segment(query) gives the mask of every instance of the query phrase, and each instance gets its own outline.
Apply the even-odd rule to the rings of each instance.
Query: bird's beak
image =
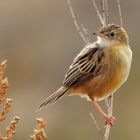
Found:
[[[98,32],[94,32],[93,35],[101,37],[104,37],[104,35]]]
[[[94,32],[93,35],[100,36],[101,36],[101,33],[97,32]]]
[[[93,35],[98,36],[98,34],[99,33],[96,32],[92,33]]]

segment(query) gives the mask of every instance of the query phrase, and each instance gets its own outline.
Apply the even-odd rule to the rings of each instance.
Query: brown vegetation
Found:
[[[47,136],[44,130],[44,129],[46,125],[46,123],[43,118],[37,118],[37,121],[38,125],[36,129],[34,129],[34,133],[31,137],[30,135],[30,140],[47,140]]]
[[[12,104],[12,99],[4,97],[6,96],[9,84],[8,82],[8,78],[5,78],[5,73],[7,65],[7,61],[5,59],[0,65],[0,102],[1,110],[2,110],[0,114],[0,126],[3,123],[7,116],[10,110],[10,108]],[[15,134],[15,130],[20,119],[20,117],[17,116],[13,117],[13,118],[10,123],[4,131],[3,134],[1,131],[0,134],[0,140],[10,140],[13,136]],[[37,118],[38,126],[35,130],[34,128],[34,134],[31,136],[30,137],[31,140],[47,140],[47,137],[45,132],[44,129],[46,125],[45,120],[44,122],[43,118]]]

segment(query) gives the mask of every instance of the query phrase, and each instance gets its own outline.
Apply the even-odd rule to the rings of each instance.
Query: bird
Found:
[[[94,43],[90,43],[82,49],[80,53],[76,56],[69,68],[66,74],[63,82],[61,87],[52,94],[41,103],[37,110],[41,109],[49,104],[53,103],[65,95],[78,95],[87,97],[95,106],[97,109],[103,116],[105,120],[108,124],[113,125],[113,122],[116,118],[112,116],[107,115],[102,109],[98,103],[98,101],[102,100],[108,97],[116,91],[127,79],[128,78],[131,66],[132,57],[132,53],[131,48],[129,44],[129,38],[127,33],[125,29],[120,25],[118,25],[113,23],[107,25],[100,28],[98,32],[92,34],[96,35],[97,39]]]

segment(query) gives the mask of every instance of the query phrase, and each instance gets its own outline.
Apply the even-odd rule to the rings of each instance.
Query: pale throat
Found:
[[[98,44],[102,47],[110,47],[112,44],[113,43],[109,40],[105,38],[101,37],[98,36],[97,38],[97,42],[96,40],[97,44]]]

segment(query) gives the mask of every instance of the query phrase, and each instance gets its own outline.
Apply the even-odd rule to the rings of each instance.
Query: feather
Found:
[[[68,90],[68,88],[63,86],[61,87],[55,92],[43,101],[37,109],[36,111],[42,110],[41,109],[49,104],[53,103],[60,98],[65,94],[66,94],[66,93]]]
[[[63,83],[64,86],[71,87],[71,86],[82,82],[87,80],[91,78],[93,78],[99,74],[102,69],[103,66],[104,56],[103,48],[96,44],[93,44],[93,46],[90,45],[83,49],[77,56],[74,60],[68,71],[65,76]]]

